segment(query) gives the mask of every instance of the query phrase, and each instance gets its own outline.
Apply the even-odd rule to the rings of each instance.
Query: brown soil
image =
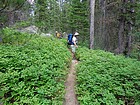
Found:
[[[65,99],[63,105],[79,105],[76,97],[75,90],[74,86],[75,86],[76,73],[75,66],[78,62],[77,60],[72,60],[72,61],[69,73],[65,84],[66,87],[65,92],[66,90]]]

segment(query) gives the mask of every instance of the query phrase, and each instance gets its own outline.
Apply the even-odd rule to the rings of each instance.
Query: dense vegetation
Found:
[[[64,43],[62,43],[66,41],[60,41],[52,37],[51,38],[43,37],[42,37],[38,35],[32,35],[25,33],[21,33],[8,28],[3,30],[3,43],[1,43],[0,48],[0,99],[0,103],[3,103],[3,105],[10,105],[8,104],[21,105],[25,104],[32,105],[62,105],[64,94],[64,85],[65,79],[67,72],[67,68],[71,60],[70,52],[68,50]]]
[[[64,83],[66,79],[67,72],[71,59],[71,55],[66,46],[66,40],[61,39],[59,40],[53,37],[45,37],[38,35],[34,34],[22,33],[9,28],[5,28],[1,33],[3,39],[0,45],[0,81],[0,103],[7,105],[12,104],[17,105],[21,104],[46,105],[62,105],[64,96]],[[140,104],[140,62],[135,59],[126,58],[123,56],[116,56],[112,53],[107,52],[99,50],[91,50],[84,48],[79,47],[77,51],[76,57],[80,62],[77,68],[77,79],[76,92],[80,105],[102,105],[100,104],[109,105],[123,105],[127,104],[138,105]]]
[[[77,68],[77,94],[80,105],[130,105],[128,104],[135,105],[139,105],[140,103],[140,62],[134,59],[125,58],[124,56],[114,56],[114,54],[107,52],[106,52],[99,50],[90,50],[86,48],[78,48],[77,56],[80,61],[80,63]]]
[[[77,91],[78,99],[81,105],[126,105],[130,104],[135,105],[140,105],[140,62],[134,59],[125,58],[124,56],[115,56],[111,53],[104,51],[109,51],[118,54],[123,54],[127,57],[135,58],[140,60],[140,5],[139,0],[99,0],[95,2],[95,12],[94,10],[95,18],[90,19],[91,11],[89,6],[91,0],[1,0],[0,3],[0,104],[2,103],[5,105],[14,104],[20,105],[24,104],[39,105],[57,105],[55,104],[61,105],[64,97],[64,83],[67,72],[67,68],[71,60],[71,55],[66,46],[66,40],[58,40],[53,37],[45,37],[34,34],[22,33],[19,31],[31,25],[33,26],[37,26],[39,33],[45,33],[54,34],[56,30],[61,33],[65,32],[65,34],[72,33],[78,31],[80,35],[78,43],[79,45],[89,47],[90,39],[90,20],[94,19],[95,28],[93,28],[95,34],[92,40],[94,39],[94,49],[101,49],[99,50],[90,50],[86,48],[78,48],[77,57],[80,61],[80,63],[77,68]],[[16,30],[10,29],[4,27],[11,27]]]
[[[34,25],[38,27],[41,32],[54,34],[56,30],[62,33],[72,33],[77,30],[80,34],[79,40],[79,44],[83,46],[89,47],[90,42],[92,42],[94,38],[94,49],[97,49],[109,51],[118,54],[124,54],[124,55],[138,59],[140,59],[140,37],[139,33],[140,27],[140,14],[139,16],[140,9],[140,5],[139,0],[96,0],[95,4],[95,11],[93,11],[93,14],[95,14],[95,17],[90,19],[91,11],[90,5],[90,1],[95,1],[93,0],[38,0],[10,0],[12,1],[5,0],[1,0],[0,3],[0,29],[7,26],[14,27],[12,26],[21,21],[24,26],[24,27],[28,24],[23,24],[24,22],[26,23],[30,23],[27,25]],[[94,34],[89,32],[91,32],[90,26],[94,24],[95,24],[95,28],[91,29],[94,30]],[[90,39],[90,34],[95,36],[94,37]],[[95,20],[93,21],[95,22],[90,24],[91,20]]]

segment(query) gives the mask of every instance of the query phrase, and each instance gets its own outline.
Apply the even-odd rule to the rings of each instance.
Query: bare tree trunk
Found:
[[[132,37],[131,33],[132,31],[132,27],[133,21],[131,19],[128,23],[128,38],[127,42],[128,40],[127,45],[128,43],[127,48],[127,56],[129,56],[131,52],[132,48]],[[133,15],[134,11],[133,7],[130,8],[131,12],[130,10],[131,15]],[[131,5],[132,4],[135,3],[135,0],[130,0]]]
[[[102,0],[102,30],[103,44],[103,49],[106,49],[107,47],[107,34],[105,32],[106,24],[105,19],[106,21],[106,0]]]
[[[118,39],[118,49],[117,53],[120,54],[124,52],[125,52],[125,45],[126,41],[125,36],[127,35],[124,35],[125,27],[125,21],[126,21],[124,16],[123,15],[125,12],[126,14],[126,8],[123,6],[121,10],[121,16],[119,20],[119,26]],[[124,6],[127,2],[127,0],[124,0],[122,1],[123,3]]]
[[[126,20],[126,18],[122,15],[120,18],[119,30],[118,37],[119,38],[118,41],[119,54],[123,53],[125,56],[129,56],[131,51],[132,39],[131,30],[132,32],[132,24],[133,24],[132,20]],[[130,2],[129,1],[131,2],[129,3],[134,3],[134,0],[127,0],[123,0],[123,3],[124,7],[122,9],[121,14],[130,14],[130,16],[134,14],[131,13],[135,12],[133,10],[133,8],[125,7],[126,4]],[[133,11],[128,11],[129,9]],[[125,35],[124,33],[125,31]]]
[[[127,51],[126,55],[129,56],[131,52],[132,40],[132,36],[130,34],[128,37],[128,42],[126,43],[128,43],[127,47]]]
[[[95,0],[90,0],[90,49],[93,49],[94,47],[94,14],[95,4]]]
[[[118,38],[118,49],[117,53],[119,54],[123,53],[124,49],[125,49],[124,47],[124,43],[123,40],[124,42],[123,38],[124,39],[123,35],[125,22],[122,16],[119,23],[119,27]]]
[[[100,37],[100,40],[99,40],[101,44],[100,47],[100,48],[104,49],[106,44],[106,40],[105,31],[105,17],[106,13],[105,15],[106,11],[105,10],[106,0],[99,0],[100,10],[100,22],[99,29],[100,27],[99,31],[100,29],[100,35],[99,33]]]
[[[8,12],[8,21],[9,19],[8,24],[9,26],[13,25],[15,21],[14,18],[14,12]]]

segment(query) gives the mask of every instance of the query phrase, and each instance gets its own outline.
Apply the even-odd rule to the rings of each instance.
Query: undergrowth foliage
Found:
[[[81,48],[79,47],[77,51],[77,57],[80,61],[80,63],[77,68],[77,88],[76,88],[78,99],[80,105],[131,105],[140,105],[140,62],[134,59],[124,58],[126,57],[120,56],[114,56],[112,53],[106,52],[99,50],[90,50],[86,48]]]
[[[68,66],[71,60],[71,56],[70,53],[64,43],[56,39],[51,37],[51,38],[42,37],[38,35],[31,35],[24,33],[17,32],[10,29],[6,29],[4,33],[3,42],[4,43],[0,45],[0,96],[0,103],[3,103],[3,105],[11,105],[9,104],[19,105],[62,105],[64,94],[64,84],[67,72],[67,64]],[[7,37],[11,35],[11,38]]]

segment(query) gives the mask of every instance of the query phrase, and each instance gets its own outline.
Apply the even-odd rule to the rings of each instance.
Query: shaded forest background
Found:
[[[56,30],[62,33],[72,33],[76,31],[80,33],[79,41],[79,45],[89,47],[90,40],[90,0],[34,0],[1,0],[0,3],[0,29],[7,27],[10,27],[19,29],[33,25],[37,26],[39,28],[39,32],[49,33],[54,35]],[[130,57],[136,58],[140,60],[140,2],[137,0],[97,0],[95,6],[95,13],[94,11],[95,16],[94,20],[95,24],[94,34],[94,49],[99,49],[112,52],[116,54],[123,54]],[[2,37],[0,37],[1,41],[2,43]]]

